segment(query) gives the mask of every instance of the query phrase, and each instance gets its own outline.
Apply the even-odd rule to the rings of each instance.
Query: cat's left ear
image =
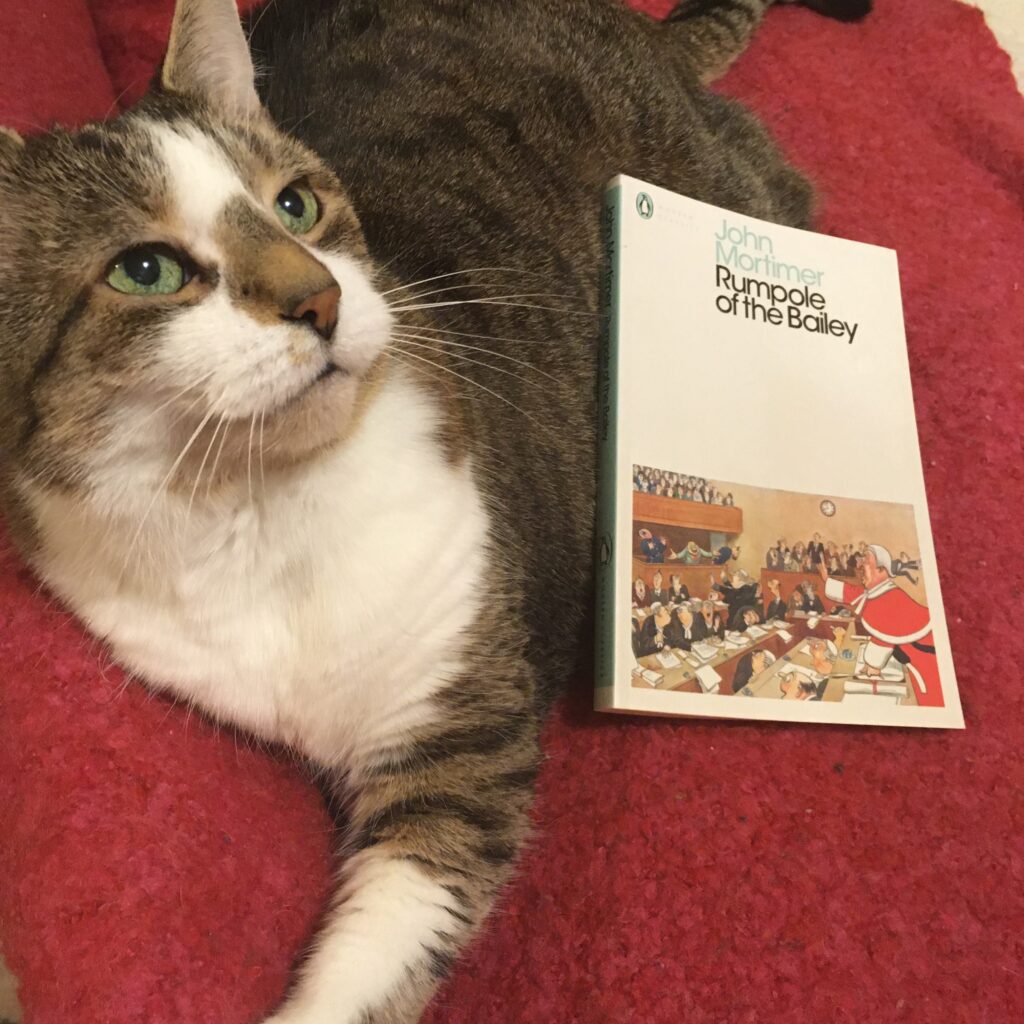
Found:
[[[242,28],[235,0],[178,0],[167,50],[161,73],[161,85],[169,91],[202,99],[214,109],[230,117],[248,118],[262,109],[254,86],[254,69],[247,41]]]

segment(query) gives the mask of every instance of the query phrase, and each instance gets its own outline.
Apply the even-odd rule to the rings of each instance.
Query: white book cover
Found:
[[[895,251],[758,221],[620,175],[608,188],[603,226],[609,263],[603,293],[607,315],[601,367],[597,707],[608,711],[872,725],[963,728],[963,720],[942,604],[919,451]],[[696,629],[703,680],[689,657],[666,669],[656,655],[683,628]],[[905,686],[905,695],[877,694],[847,685],[854,676]],[[694,600],[665,604],[651,600],[651,591],[679,591],[681,585]],[[705,666],[718,676],[717,688],[707,691]],[[636,663],[659,677],[634,678]]]

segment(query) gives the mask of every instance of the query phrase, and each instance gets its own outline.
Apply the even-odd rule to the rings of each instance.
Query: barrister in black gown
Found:
[[[807,549],[807,554],[810,559],[811,565],[815,567],[823,561],[825,557],[825,546],[819,534],[815,534]]]
[[[671,575],[669,581],[668,598],[668,602],[679,605],[690,599],[690,594],[686,585],[682,583],[681,578],[677,575]]]
[[[722,595],[724,601],[728,607],[730,620],[734,617],[738,609],[747,606],[751,606],[756,603],[758,586],[757,582],[738,583],[738,576],[733,576],[734,583],[720,582],[716,583],[715,587]]]
[[[732,681],[732,687],[733,693],[738,694],[749,682],[753,677],[775,662],[775,656],[768,651],[756,649],[743,655],[738,662]]]
[[[769,621],[773,619],[785,619],[787,608],[781,597],[781,585],[779,580],[773,577],[767,580],[768,593],[768,603],[764,611],[763,621]]]
[[[720,639],[724,637],[725,629],[725,624],[722,617],[715,608],[711,601],[704,601],[702,605],[700,615],[697,616],[698,628],[702,634],[698,639],[705,640],[715,637]]]
[[[652,605],[656,603],[667,605],[669,602],[669,593],[663,582],[663,575],[660,571],[656,571],[652,578],[652,585],[648,592],[649,598],[649,603]]]
[[[709,635],[708,627],[702,615],[698,613],[694,615],[692,631],[693,633],[693,642],[699,642],[705,640]]]
[[[686,651],[691,649],[693,642],[699,639],[696,634],[695,625],[692,608],[688,605],[683,605],[673,611],[671,620],[665,629],[665,636],[668,646]]]
[[[746,632],[749,626],[760,623],[761,619],[760,612],[752,605],[738,607],[736,611],[731,617],[728,625],[729,629],[742,633]]]
[[[638,648],[637,658],[658,653],[669,645],[665,636],[665,630],[671,620],[671,615],[667,608],[658,608],[654,613],[647,617],[640,631],[638,642]]]
[[[810,614],[820,614],[824,613],[824,607],[822,602],[816,591],[812,587],[808,587],[805,591],[805,609]]]

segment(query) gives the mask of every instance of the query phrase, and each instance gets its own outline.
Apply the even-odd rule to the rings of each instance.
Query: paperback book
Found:
[[[939,586],[916,427],[895,251],[759,221],[620,175],[608,185],[603,226],[607,258],[601,374],[597,676],[596,707],[606,711],[849,724],[963,728],[963,721]]]

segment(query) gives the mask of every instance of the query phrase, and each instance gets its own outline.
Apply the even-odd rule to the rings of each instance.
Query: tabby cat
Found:
[[[804,227],[812,191],[746,111],[702,86],[740,51],[771,0],[685,0],[661,25],[607,0],[278,0],[254,16],[248,42],[232,0],[179,0],[165,61],[150,94],[133,110],[108,122],[26,139],[0,133],[0,455],[3,507],[11,532],[43,580],[149,686],[301,754],[327,784],[348,836],[335,904],[274,1024],[407,1024],[416,1020],[508,878],[526,833],[544,712],[587,648],[594,501],[600,204],[605,182],[620,171],[745,214]],[[806,0],[839,18],[863,15],[869,0]]]

